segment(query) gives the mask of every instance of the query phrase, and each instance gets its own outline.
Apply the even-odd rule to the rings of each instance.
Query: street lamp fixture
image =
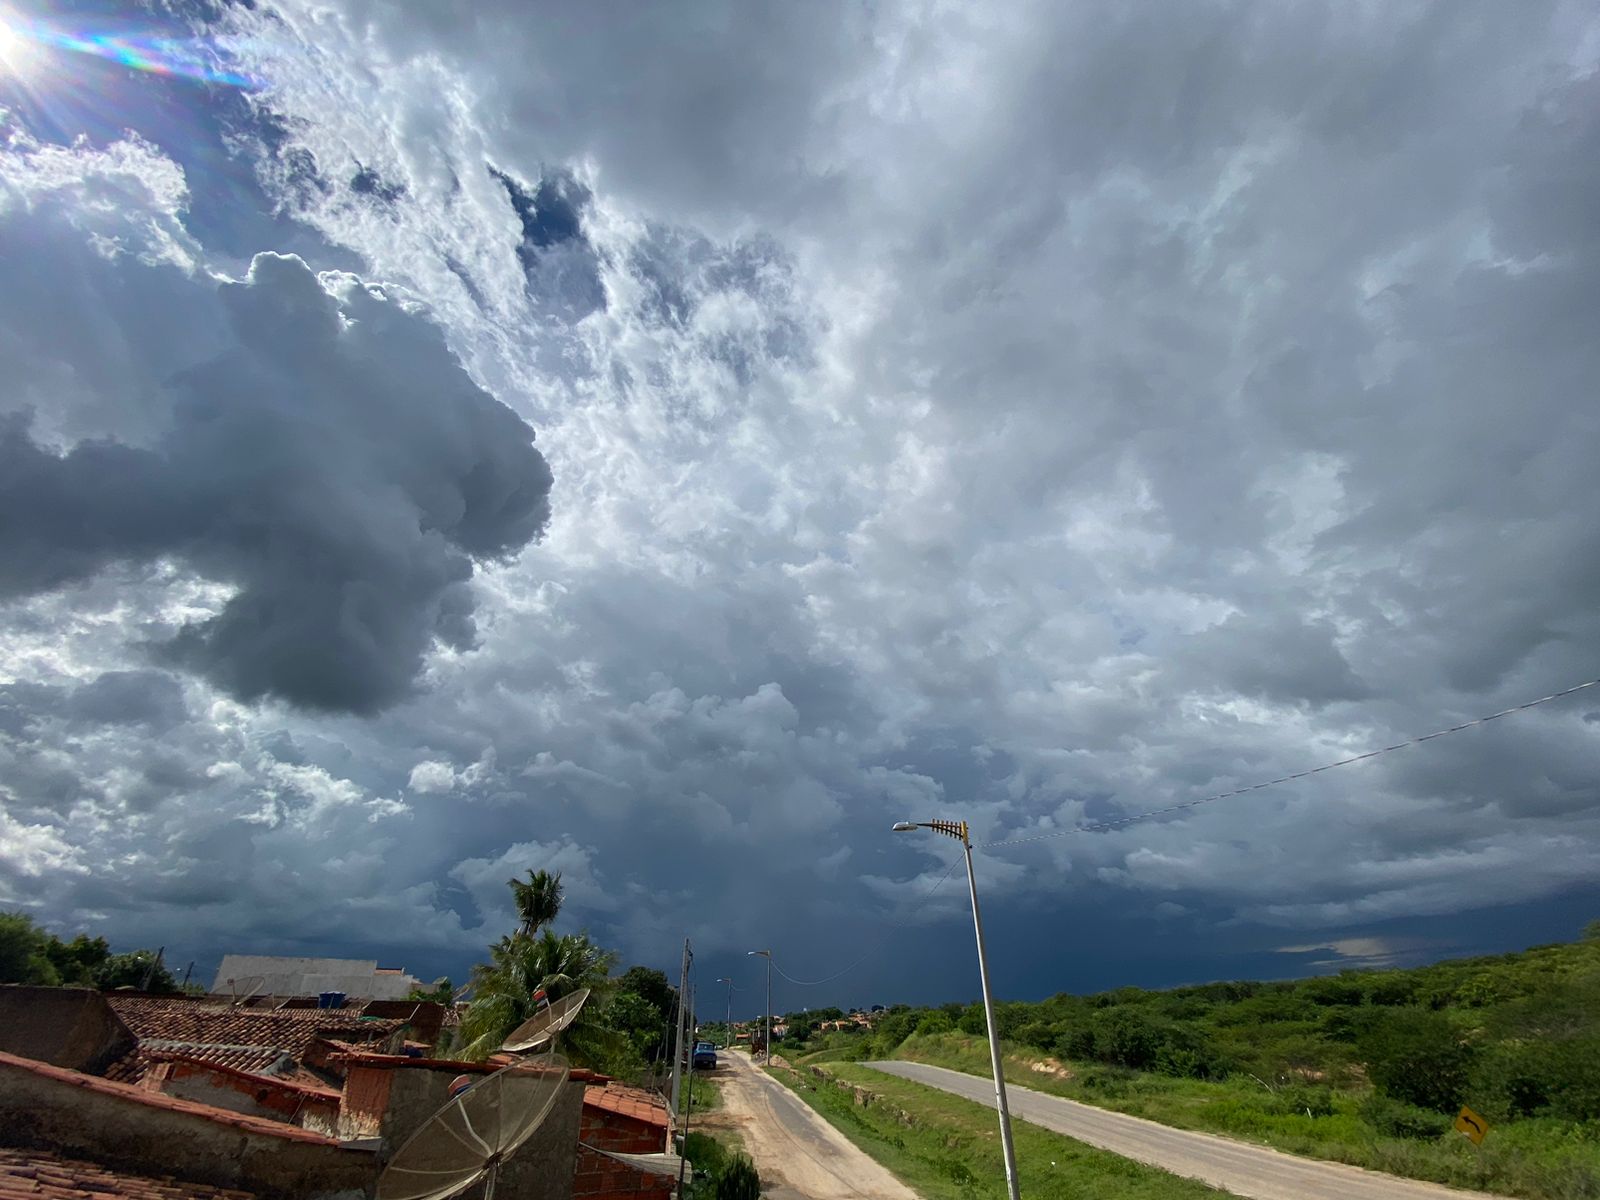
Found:
[[[974,921],[981,988],[986,1019],[1007,1183],[1009,1200],[1019,1200],[1016,1161],[1009,1114],[1000,1048],[991,995],[980,911],[976,887],[968,825],[965,821],[934,820],[926,822],[901,821],[893,825],[893,832],[910,832],[924,827],[962,842],[969,881],[969,890]]]
[[[763,957],[767,960],[766,975],[766,1019],[764,1049],[764,1065],[770,1067],[771,1057],[771,1037],[772,1031],[771,1008],[771,983],[772,953],[770,949],[748,951],[746,956],[758,956]]]

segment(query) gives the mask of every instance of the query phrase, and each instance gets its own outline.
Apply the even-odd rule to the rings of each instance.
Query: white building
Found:
[[[249,996],[316,996],[328,992],[344,993],[350,999],[403,1000],[410,991],[422,984],[402,968],[382,968],[373,960],[237,955],[229,954],[224,957],[211,990],[212,994],[242,998]]]

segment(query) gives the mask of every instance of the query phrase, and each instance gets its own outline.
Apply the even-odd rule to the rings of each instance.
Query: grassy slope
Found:
[[[855,1082],[864,1083],[885,1102],[858,1107],[848,1091],[818,1083],[799,1071],[774,1067],[772,1073],[856,1144],[926,1200],[976,1200],[1007,1195],[995,1114],[979,1105],[917,1084],[840,1063],[830,1069]],[[1018,1122],[1014,1128],[1021,1193],[1033,1200],[1053,1200],[1093,1196],[1100,1200],[1210,1200],[1230,1194],[1087,1146],[1078,1141]],[[911,1115],[915,1123],[906,1125],[889,1106]]]
[[[1008,1078],[1018,1083],[1178,1126],[1232,1135],[1305,1155],[1340,1160],[1389,1172],[1543,1200],[1600,1199],[1600,937],[1499,956],[1276,983],[1222,983],[1154,992],[1128,988],[1092,997],[1061,995],[1035,1004],[1003,1003],[998,1006],[1002,1032],[1009,1035]],[[1410,1014],[1443,1021],[1474,1058],[1460,1095],[1493,1123],[1489,1138],[1480,1149],[1448,1130],[1448,1117],[1409,1108],[1410,1130],[1374,1112],[1365,1037]],[[819,1034],[805,1063],[898,1057],[950,1066],[982,1077],[990,1072],[980,1007],[953,1005],[940,1010],[899,1010],[884,1014],[874,1034]],[[1144,1070],[1115,1065],[1141,1037],[1157,1039],[1137,1062]],[[1543,1099],[1517,1101],[1525,1079],[1534,1079]]]
[[[707,1075],[700,1073],[690,1073],[690,1109],[692,1113],[713,1112],[721,1108],[722,1104],[720,1085]]]
[[[1325,1158],[1415,1178],[1541,1200],[1593,1200],[1600,1195],[1600,1130],[1586,1131],[1570,1122],[1527,1119],[1495,1127],[1481,1148],[1452,1132],[1435,1139],[1419,1140],[1380,1136],[1357,1115],[1364,1091],[1334,1092],[1332,1114],[1314,1117],[1285,1111],[1274,1095],[1246,1076],[1207,1081],[1093,1067],[1074,1070],[1071,1078],[1034,1069],[1054,1062],[1012,1045],[1006,1056],[1007,1081],[1179,1127],[1226,1134],[1306,1156]],[[982,1077],[991,1074],[986,1041],[965,1035],[945,1034],[907,1039],[894,1057],[949,1067]]]

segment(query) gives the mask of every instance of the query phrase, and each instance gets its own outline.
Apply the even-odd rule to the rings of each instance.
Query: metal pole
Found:
[[[766,975],[766,1018],[765,1065],[770,1068],[771,1058],[772,1025],[771,1002],[771,979],[772,959],[770,951],[766,955],[767,966]]]
[[[692,957],[690,940],[685,938],[680,983],[677,999],[678,1009],[675,1032],[674,1055],[672,1066],[671,1107],[674,1127],[680,1110],[680,1101],[684,1031],[684,1022],[687,1015],[687,980]]]
[[[975,928],[980,976],[994,1079],[1009,1199],[1019,1200],[1019,1193],[1016,1162],[1004,1079],[1001,1053],[991,996],[982,925],[969,837],[964,821],[961,828]]]
[[[680,1148],[680,1162],[677,1179],[677,1196],[683,1195],[688,1146],[687,1141],[690,1119],[692,1114],[694,1065],[693,1052],[691,1048],[688,1071],[689,1084],[685,1098],[684,1120],[682,1133],[684,1142]],[[690,1018],[691,1030],[693,1029],[693,1015]]]
[[[724,982],[728,984],[727,1009],[725,1023],[725,1036],[724,1049],[731,1049],[732,1039],[731,1017],[732,997],[734,986],[732,977],[723,978],[719,977],[718,982]]]

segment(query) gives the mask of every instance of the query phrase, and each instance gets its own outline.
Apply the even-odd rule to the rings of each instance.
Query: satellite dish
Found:
[[[559,1055],[550,1054],[516,1062],[486,1077],[451,1099],[405,1142],[388,1163],[378,1181],[374,1200],[443,1200],[484,1179],[484,1200],[492,1200],[498,1167],[538,1129],[548,1115],[569,1073],[569,1063]]]
[[[542,1009],[507,1036],[501,1050],[520,1053],[535,1049],[569,1026],[576,1018],[590,995],[590,989],[583,988]]]

